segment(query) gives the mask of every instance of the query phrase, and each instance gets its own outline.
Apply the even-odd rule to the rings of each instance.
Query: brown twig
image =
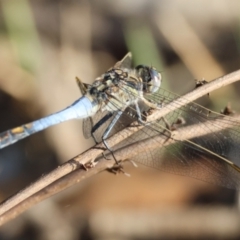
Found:
[[[47,186],[47,187],[40,191],[34,194],[9,210],[0,217],[0,224],[3,224],[17,216],[32,206],[41,201],[71,186],[79,182],[104,170],[111,168],[115,163],[114,159],[108,160],[102,157],[98,162],[98,164],[93,168],[87,171],[83,169],[78,169]],[[123,148],[117,150],[114,154],[117,159],[121,159],[125,160],[133,157],[139,154],[144,151],[166,146],[176,142],[172,139],[168,139],[166,142],[166,137],[162,135],[157,135],[156,137],[150,138],[134,143]],[[214,125],[214,121],[218,119],[206,122],[204,125],[208,131],[202,131],[202,123],[189,126],[181,128],[177,130],[177,135],[186,137],[184,139],[189,139],[202,136],[232,127],[231,122],[227,125],[222,126],[220,129]],[[235,121],[240,121],[240,115],[236,115],[234,118]],[[112,155],[108,155],[108,159],[110,159]],[[229,117],[223,117],[222,120],[226,119]]]
[[[0,225],[16,216],[37,202],[66,188],[75,183],[77,176],[78,181],[77,182],[91,175],[113,166],[113,162],[109,161],[102,161],[101,165],[98,164],[96,167],[88,171],[76,170],[83,164],[95,159],[103,150],[93,148],[89,150],[60,166],[45,176],[44,176],[32,184],[4,202],[0,206]],[[237,71],[215,80],[201,87],[196,89],[182,97],[175,100],[153,114],[149,116],[148,121],[152,121],[164,116],[170,112],[179,108],[212,91],[232,83],[240,79],[240,70]],[[112,137],[107,141],[110,147],[115,145],[135,132],[142,128],[142,126],[132,128],[127,128]],[[130,153],[133,152],[132,148],[134,144],[131,147],[131,151],[127,151],[118,150],[116,153],[117,158],[122,159],[126,159],[131,157]],[[182,134],[187,134],[183,132],[181,135],[186,139],[192,137]],[[137,152],[140,151],[138,142],[135,147]],[[103,147],[101,143],[98,147]],[[68,180],[72,177],[73,175],[73,180]],[[129,155],[126,157],[126,151]],[[198,131],[190,131],[194,133]],[[208,133],[200,133],[203,135]],[[170,144],[169,140],[166,144]],[[212,128],[210,132],[214,131]],[[78,177],[79,171],[81,173]],[[158,145],[160,140],[158,139]]]
[[[23,212],[39,202],[75,184],[80,182],[85,179],[94,175],[106,169],[107,166],[111,168],[114,164],[114,161],[103,161],[98,164],[93,168],[88,171],[87,171],[83,169],[78,169],[57,180],[43,189],[36,193],[32,195],[28,198],[18,204],[13,206],[11,209],[0,216],[0,226],[21,214]]]

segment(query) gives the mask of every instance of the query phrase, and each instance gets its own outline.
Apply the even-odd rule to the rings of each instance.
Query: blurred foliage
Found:
[[[7,1],[2,1],[2,9],[3,17],[8,34],[9,39],[15,51],[15,55],[18,60],[20,65],[24,68],[33,73],[36,73],[36,71],[39,67],[41,56],[41,51],[39,39],[37,30],[35,24],[35,22],[31,8],[28,0],[23,0],[19,1],[13,0]]]

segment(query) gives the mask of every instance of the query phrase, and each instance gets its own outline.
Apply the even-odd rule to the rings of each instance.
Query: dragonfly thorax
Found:
[[[112,68],[95,80],[93,84],[89,87],[88,92],[94,100],[95,99],[101,106],[101,110],[114,111],[125,108],[134,102],[139,96],[139,92],[141,92],[140,88],[141,83],[135,79],[131,79],[131,70],[129,69]]]
[[[140,99],[142,99],[144,94],[151,94],[156,92],[159,90],[161,83],[161,75],[155,68],[142,65],[138,65],[135,69],[117,68],[112,68],[95,80],[93,84],[89,87],[89,93],[93,99],[96,99],[102,110],[115,111],[124,109],[128,106],[136,103]]]

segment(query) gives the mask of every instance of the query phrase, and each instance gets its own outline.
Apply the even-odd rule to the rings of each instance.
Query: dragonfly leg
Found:
[[[145,122],[142,118],[142,114],[140,110],[138,102],[135,102],[136,112],[137,112],[138,120],[140,123],[145,124]]]
[[[141,110],[140,110],[138,102],[135,102],[135,106],[138,118],[138,120],[141,124],[145,126],[151,123],[146,123],[147,117],[151,111],[150,109],[152,109],[154,109],[150,107],[150,108],[147,112],[141,112]],[[155,110],[157,108],[155,107],[154,107]]]
[[[108,159],[104,152],[102,154],[103,158],[107,160],[111,160],[109,157]],[[109,150],[108,147],[107,150]],[[106,148],[105,149],[106,151]]]
[[[178,127],[181,125],[185,124],[185,122],[184,118],[180,117],[178,117],[176,121],[170,124],[166,119],[167,118],[162,117],[161,118],[163,121],[166,127],[164,127],[164,132],[167,132],[169,135],[168,139],[171,138],[173,139],[174,135],[174,132],[176,132]]]
[[[101,150],[105,151],[106,149],[110,151],[110,149],[106,147],[99,147],[95,146],[92,148]],[[108,158],[107,158],[104,152],[102,152],[102,157],[107,160],[112,160]],[[96,144],[98,143],[95,138],[93,134],[92,138],[93,137]],[[106,146],[105,143],[104,145]]]
[[[93,138],[95,142],[95,143],[99,143],[99,142],[96,138],[94,133],[95,133],[96,130],[103,124],[113,116],[113,113],[109,113],[106,115],[101,119],[92,127],[91,131],[91,135]]]
[[[160,118],[163,120],[163,121],[166,127],[164,127],[164,132],[167,132],[169,134],[168,139],[171,139],[173,136],[174,135],[172,127],[168,121],[163,117]]]
[[[123,111],[119,110],[116,115],[111,122],[105,131],[102,138],[103,143],[107,149],[112,155],[117,165],[119,165],[119,163],[115,157],[113,152],[108,145],[106,140],[110,133],[113,128],[123,113]]]
[[[110,112],[101,119],[93,126],[91,131],[91,135],[97,145],[99,142],[95,136],[95,134],[94,134],[97,129],[108,120],[113,116],[113,113]],[[93,147],[96,149],[100,149],[105,151],[106,149],[110,150],[109,149],[106,145],[103,140],[102,140],[105,146],[106,146],[105,148],[101,147]],[[109,159],[105,156],[104,151],[102,154],[103,158],[107,159],[105,160],[111,160]],[[104,137],[104,134],[103,135]]]

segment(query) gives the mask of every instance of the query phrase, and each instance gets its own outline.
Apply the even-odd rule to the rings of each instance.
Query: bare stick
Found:
[[[23,212],[39,202],[79,182],[104,170],[109,169],[115,164],[114,159],[108,160],[101,158],[98,164],[93,168],[87,171],[80,169],[76,170],[69,174],[54,182],[42,190],[29,197],[0,216],[0,225],[1,225],[14,218]],[[176,142],[172,139],[168,139],[166,142],[166,136],[160,135],[140,141],[127,146],[118,150],[114,153],[117,159],[121,159],[125,160],[133,157],[139,154],[147,149],[149,150],[166,146]],[[208,131],[202,131],[202,123],[189,126],[181,128],[177,130],[177,135],[183,136],[187,139],[198,137],[223,130],[227,128],[231,128],[231,122],[227,125],[225,125],[220,129],[214,125],[214,121],[217,121],[217,119],[203,123]],[[240,115],[236,115],[233,119],[236,121],[240,121]],[[108,159],[113,155],[109,154]]]
[[[91,170],[87,171],[83,169],[79,169],[65,176],[49,185],[40,191],[32,195],[28,198],[16,205],[11,208],[11,209],[0,216],[0,226],[14,218],[15,218],[23,212],[36,204],[49,197],[75,184],[80,182],[85,179],[98,173],[106,169],[107,165],[110,168],[114,165],[115,161],[106,161],[105,159],[105,161],[98,164],[93,168]]]
[[[104,150],[96,149],[91,149],[76,157],[72,160],[60,166],[56,169],[45,176],[44,176],[28,187],[19,192],[15,195],[4,202],[0,206],[0,216],[20,203],[29,197],[52,183],[77,169],[80,165],[85,164],[94,159]],[[198,98],[211,92],[212,91],[232,83],[240,79],[240,70],[232,73],[224,76],[213,81],[189,93],[184,96],[177,99],[165,106],[149,117],[149,122],[159,118],[164,116],[170,112],[175,110]],[[141,126],[134,128],[127,128],[112,137],[107,141],[110,147],[115,145],[135,132],[142,128]],[[96,147],[103,147],[103,145],[101,144]],[[1,217],[0,220],[1,223]]]

